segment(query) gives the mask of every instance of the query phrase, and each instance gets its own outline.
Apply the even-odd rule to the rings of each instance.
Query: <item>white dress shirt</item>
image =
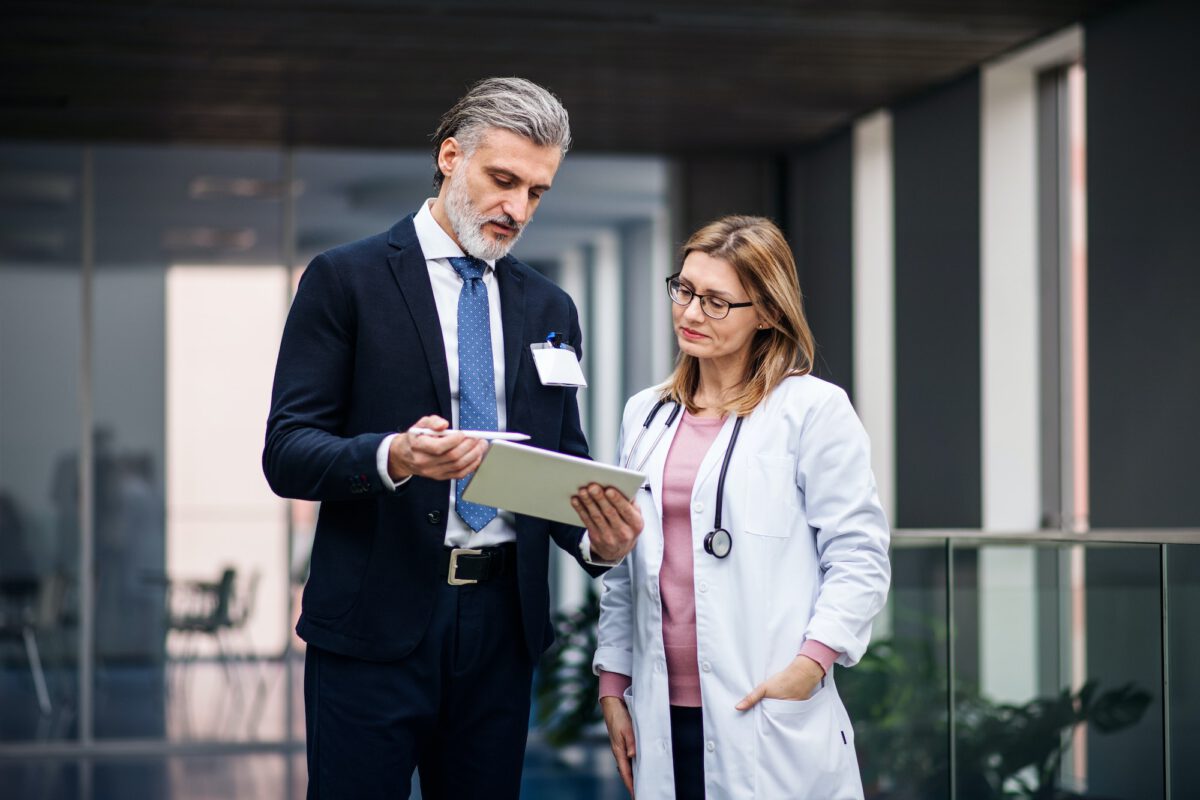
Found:
[[[448,260],[466,255],[450,235],[444,231],[431,214],[431,199],[424,202],[415,216],[414,224],[419,245],[425,257],[441,328],[449,377],[451,405],[451,427],[457,428],[459,417],[459,384],[457,308],[463,281]],[[455,481],[450,481],[450,502],[444,543],[451,547],[481,547],[516,541],[513,515],[503,510],[481,530],[475,533],[455,512]],[[482,278],[488,297],[498,428],[506,430],[505,360],[499,289],[494,271],[495,261],[488,261]],[[396,486],[387,471],[388,452],[393,435],[385,438],[377,452],[377,465],[381,480],[387,489],[394,490]]]
[[[459,387],[457,317],[458,299],[464,282],[448,260],[466,255],[453,239],[438,224],[430,210],[434,200],[429,198],[415,215],[414,224],[419,244],[426,260],[442,332],[450,384],[452,427],[458,428],[459,406]],[[455,512],[455,482],[451,480],[449,511],[444,545],[451,547],[486,547],[516,540],[513,514],[502,509],[496,517],[478,532],[474,532]],[[495,261],[488,261],[482,280],[488,293],[491,336],[499,431],[506,429],[505,365],[499,290],[495,274]],[[388,455],[391,442],[397,433],[384,438],[377,451],[377,471],[386,490],[395,491],[397,486],[388,473]],[[585,530],[580,543],[583,560],[602,566],[612,566],[619,562],[609,562],[591,558],[589,535]]]

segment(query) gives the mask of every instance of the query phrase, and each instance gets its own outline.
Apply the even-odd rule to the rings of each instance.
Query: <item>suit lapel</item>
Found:
[[[440,416],[451,421],[450,387],[444,342],[425,257],[419,246],[411,216],[395,224],[389,235],[389,243],[397,249],[388,258],[390,267],[413,321],[430,369],[430,376],[434,383]]]
[[[521,407],[513,402],[520,366],[522,362],[522,349],[528,338],[524,329],[525,309],[525,291],[522,267],[512,258],[506,257],[496,262],[496,275],[500,296],[505,364],[505,392],[508,428],[512,429],[514,410]]]

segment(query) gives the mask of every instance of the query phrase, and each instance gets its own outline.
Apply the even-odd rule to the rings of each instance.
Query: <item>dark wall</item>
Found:
[[[980,84],[976,74],[893,109],[895,222],[897,527],[978,527],[981,523],[980,290]]]
[[[790,240],[797,262],[800,284],[805,300],[805,309],[817,343],[815,374],[844,388],[853,398],[852,191],[852,134],[848,130],[790,159],[788,166],[787,225]]]
[[[784,210],[783,165],[781,158],[769,156],[691,156],[680,159],[682,218],[681,243],[701,226],[721,216],[732,214],[743,214],[765,216],[780,222]]]
[[[1184,0],[1136,4],[1086,24],[1087,79],[1091,522],[1096,527],[1187,527],[1200,525],[1199,467],[1200,443],[1200,309],[1200,241],[1196,238],[1200,216],[1200,104],[1197,93],[1200,71],[1194,32],[1200,29],[1200,5]]]
[[[623,225],[621,229],[621,262],[623,273],[622,291],[623,296],[620,310],[622,336],[622,398],[627,398],[644,388],[663,380],[666,376],[654,374],[651,356],[646,347],[646,343],[662,332],[673,336],[670,326],[663,332],[652,330],[653,305],[668,303],[665,284],[655,281],[656,291],[647,291],[647,276],[654,270],[653,248],[653,229],[650,222],[640,221]]]

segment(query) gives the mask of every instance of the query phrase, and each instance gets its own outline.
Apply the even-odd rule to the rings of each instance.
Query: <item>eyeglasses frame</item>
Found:
[[[690,306],[692,300],[700,299],[701,312],[710,319],[721,320],[728,318],[730,311],[736,308],[748,307],[754,305],[753,301],[735,303],[727,301],[720,297],[713,295],[696,293],[693,289],[685,287],[679,279],[681,273],[677,272],[667,277],[666,282],[668,290],[668,295],[673,303],[682,307]],[[671,282],[679,282],[680,286],[687,289],[692,295],[692,299],[685,303],[681,303],[675,299],[671,291]],[[727,303],[726,313],[722,316],[715,316],[709,312],[704,299],[711,298]]]

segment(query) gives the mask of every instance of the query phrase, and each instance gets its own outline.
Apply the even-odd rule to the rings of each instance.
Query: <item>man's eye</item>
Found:
[[[507,179],[499,177],[495,177],[494,180],[497,185],[504,188],[508,188],[512,186],[512,182]]]

